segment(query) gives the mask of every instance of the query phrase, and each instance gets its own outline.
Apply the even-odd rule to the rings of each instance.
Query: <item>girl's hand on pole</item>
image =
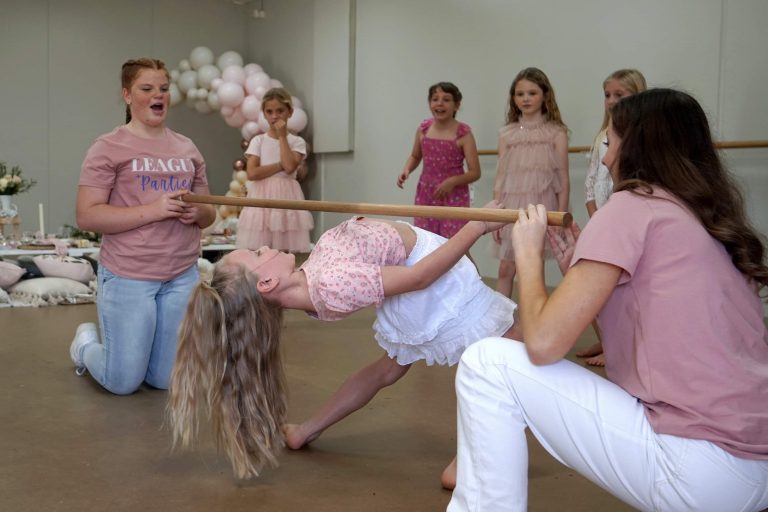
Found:
[[[527,259],[536,259],[540,260],[543,258],[544,238],[547,231],[547,212],[544,205],[540,204],[538,205],[529,205],[527,209],[520,208],[519,213],[518,220],[514,225],[512,229],[512,242],[517,262],[522,258]]]
[[[185,211],[188,205],[179,198],[183,195],[189,193],[188,189],[164,194],[152,203],[153,208],[155,211],[157,216],[160,220],[170,218],[180,218]]]
[[[576,222],[573,222],[569,228],[552,227],[548,228],[547,233],[548,239],[554,255],[557,261],[562,274],[565,275],[570,265],[578,238],[581,230]]]
[[[505,222],[501,222],[485,221],[485,233],[492,232],[495,241],[499,234],[499,230],[507,224],[509,224]],[[492,209],[504,209],[504,205],[496,200],[491,200],[483,206],[483,208]]]

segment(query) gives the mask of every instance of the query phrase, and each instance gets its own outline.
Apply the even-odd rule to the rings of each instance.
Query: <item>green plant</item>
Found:
[[[64,224],[64,228],[69,228],[71,238],[88,240],[92,242],[97,242],[97,243],[101,241],[101,233],[98,233],[90,231],[83,231],[76,227],[68,224]]]
[[[21,176],[22,172],[20,166],[13,166],[9,172],[5,162],[0,161],[0,195],[13,195],[27,191],[36,184],[36,180],[23,179]]]

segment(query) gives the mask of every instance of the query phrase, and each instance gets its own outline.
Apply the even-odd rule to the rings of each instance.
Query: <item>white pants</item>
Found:
[[[535,366],[529,361],[524,344],[504,338],[487,338],[470,346],[462,356],[456,379],[458,402],[458,465],[457,484],[448,512],[471,511],[485,512],[522,511],[527,510],[528,460],[525,429],[529,428],[545,449],[558,460],[630,505],[640,510],[672,512],[685,511],[758,511],[768,506],[768,462],[736,458],[710,442],[654,433],[646,418],[643,406],[623,389],[579,365],[566,361],[544,366]]]

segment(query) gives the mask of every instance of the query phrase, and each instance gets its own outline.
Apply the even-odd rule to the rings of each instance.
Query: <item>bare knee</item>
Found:
[[[382,388],[393,384],[405,375],[409,369],[411,365],[401,365],[394,359],[384,355],[377,363],[377,375]]]

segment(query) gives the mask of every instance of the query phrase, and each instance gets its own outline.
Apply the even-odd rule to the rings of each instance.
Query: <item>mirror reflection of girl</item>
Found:
[[[232,462],[237,477],[253,476],[264,463],[276,464],[276,456],[284,444],[295,450],[317,438],[325,429],[367,404],[379,390],[399,380],[415,361],[446,365],[455,364],[467,346],[486,335],[515,336],[514,315],[516,304],[483,284],[473,264],[463,255],[482,234],[501,225],[471,220],[449,240],[406,223],[356,217],[324,233],[301,268],[296,268],[294,256],[265,247],[255,251],[236,250],[217,263],[211,284],[201,283],[194,292],[180,334],[180,342],[170,395],[170,417],[175,440],[185,446],[194,439],[196,408],[209,409],[217,438]],[[378,360],[349,377],[334,394],[314,415],[301,424],[285,425],[286,408],[285,381],[280,357],[281,313],[284,308],[301,310],[323,321],[338,320],[372,304],[376,306],[375,338],[386,353]],[[499,207],[494,201],[486,207]]]

